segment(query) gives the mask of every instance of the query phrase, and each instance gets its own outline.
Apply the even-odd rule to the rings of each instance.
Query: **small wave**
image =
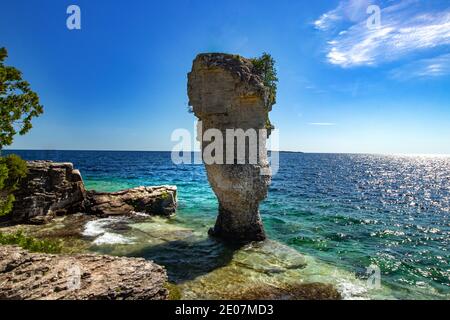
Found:
[[[105,232],[105,233],[98,237],[93,241],[93,244],[97,245],[112,244],[132,244],[133,240],[127,238],[121,235],[108,232]]]
[[[139,212],[135,212],[134,215],[140,217],[151,217],[151,215],[147,213]]]
[[[351,300],[368,299],[367,296],[367,288],[361,285],[347,281],[342,281],[337,284],[337,287],[341,294],[343,299],[346,300]]]
[[[82,233],[83,236],[91,237],[95,237],[103,234],[107,231],[105,229],[108,225],[116,220],[112,218],[107,218],[103,219],[100,219],[87,222],[84,229]]]
[[[109,225],[116,222],[124,220],[121,218],[105,218],[87,222],[83,231],[81,235],[88,237],[95,237],[93,244],[97,245],[112,244],[132,244],[134,239],[128,238],[122,235],[115,233],[110,232],[107,230]]]

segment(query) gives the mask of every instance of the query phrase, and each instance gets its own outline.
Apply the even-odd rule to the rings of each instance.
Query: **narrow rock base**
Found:
[[[264,229],[259,213],[245,216],[241,215],[236,216],[231,212],[221,207],[220,207],[215,226],[208,231],[209,235],[215,237],[220,238],[228,242],[245,243],[255,241],[262,241],[266,239],[266,235]],[[253,217],[253,221],[242,221],[244,217]]]

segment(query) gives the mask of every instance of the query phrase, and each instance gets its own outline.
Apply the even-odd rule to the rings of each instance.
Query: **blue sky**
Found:
[[[341,152],[450,154],[450,3],[446,0],[415,1],[411,0],[389,1],[301,1],[243,0],[212,1],[188,0],[183,1],[31,0],[3,0],[0,6],[0,46],[6,46],[9,52],[7,64],[17,66],[40,96],[46,112],[34,122],[34,127],[28,135],[16,138],[13,148],[123,150],[171,150],[176,143],[170,140],[172,130],[179,128],[193,129],[195,117],[187,112],[186,76],[196,55],[201,52],[228,52],[250,57],[257,56],[265,51],[271,53],[277,61],[279,80],[278,101],[271,114],[272,121],[280,131],[280,150],[316,152]],[[74,3],[81,8],[81,30],[68,30],[66,26],[66,8]],[[381,25],[374,29],[367,27],[368,5],[378,5],[381,9]]]

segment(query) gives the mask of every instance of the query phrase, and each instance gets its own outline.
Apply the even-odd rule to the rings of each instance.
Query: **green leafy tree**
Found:
[[[29,131],[32,127],[31,120],[36,117],[43,113],[43,108],[40,104],[38,95],[30,89],[30,84],[22,79],[22,73],[14,67],[4,65],[4,60],[8,57],[6,48],[0,48],[0,151],[4,147],[12,144],[13,138],[17,133],[23,135]]]
[[[16,134],[25,135],[32,127],[31,120],[43,113],[43,108],[40,104],[38,95],[30,89],[30,84],[22,79],[22,73],[15,68],[4,64],[4,60],[8,57],[6,48],[0,48],[0,151],[6,146],[11,145]],[[0,216],[8,214],[12,210],[14,199],[13,192],[17,190],[21,179],[25,177],[27,173],[27,169],[26,162],[16,155],[11,155],[4,157],[0,157]]]
[[[27,167],[26,162],[16,155],[12,154],[5,157],[0,157],[0,216],[8,214],[12,209],[15,198],[13,192],[17,190],[20,184],[21,179],[22,179],[26,176],[28,171]]]

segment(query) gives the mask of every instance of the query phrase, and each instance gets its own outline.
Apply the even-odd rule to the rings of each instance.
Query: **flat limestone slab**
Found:
[[[116,257],[92,254],[74,255],[73,256],[32,253],[15,246],[0,246],[0,299],[14,299],[53,300],[58,299],[71,300],[75,299],[88,300],[150,300],[160,300],[167,299],[168,293],[164,286],[167,280],[166,272],[164,268],[150,261],[139,258],[132,258]]]

